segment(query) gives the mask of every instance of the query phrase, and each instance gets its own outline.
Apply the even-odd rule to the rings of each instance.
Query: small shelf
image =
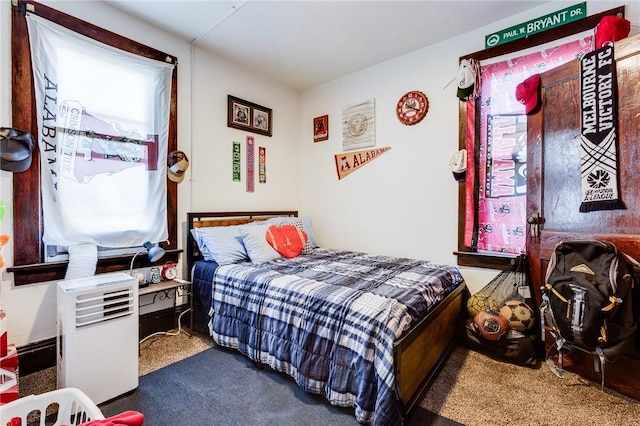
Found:
[[[182,280],[167,280],[157,283],[153,283],[149,284],[145,287],[139,288],[139,298],[145,295],[153,295],[153,302],[141,306],[145,306],[153,304],[156,302],[156,297],[160,294],[160,300],[171,298],[170,293],[174,293],[174,300],[178,295],[182,296],[186,295],[188,299],[189,313],[189,331],[188,335],[191,336],[193,329],[193,303],[192,284],[190,281]]]

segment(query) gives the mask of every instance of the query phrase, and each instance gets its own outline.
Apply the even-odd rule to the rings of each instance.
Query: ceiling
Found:
[[[304,90],[460,34],[486,25],[537,6],[548,1],[487,1],[483,0],[449,1],[416,0],[412,1],[356,1],[296,0],[282,1],[260,0],[224,1],[218,0],[103,0],[112,6],[178,35],[200,47],[248,68],[258,71],[297,90]]]

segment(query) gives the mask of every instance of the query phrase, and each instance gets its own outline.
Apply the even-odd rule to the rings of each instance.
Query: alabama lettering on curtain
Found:
[[[87,243],[103,247],[128,247],[141,245],[146,241],[157,242],[167,240],[166,171],[169,113],[173,65],[145,58],[107,46],[28,12],[27,19],[35,88],[38,125],[38,142],[41,159],[41,186],[44,217],[44,241],[47,245],[68,246]]]

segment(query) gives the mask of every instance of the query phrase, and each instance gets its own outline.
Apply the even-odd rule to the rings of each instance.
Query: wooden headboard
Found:
[[[262,211],[240,212],[193,212],[187,213],[187,243],[186,247],[187,261],[187,275],[190,280],[192,269],[196,261],[204,259],[191,233],[192,228],[240,225],[262,220],[266,220],[275,217],[288,216],[297,217],[299,212],[287,210],[288,211]]]

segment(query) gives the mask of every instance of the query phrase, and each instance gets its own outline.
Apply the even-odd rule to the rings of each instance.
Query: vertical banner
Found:
[[[476,245],[477,239],[477,234],[475,230],[475,207],[477,204],[475,197],[475,191],[474,183],[476,178],[475,151],[476,147],[475,142],[475,128],[476,102],[465,102],[466,110],[467,127],[466,138],[467,160],[467,174],[465,186],[465,200],[466,205],[465,218],[464,243],[465,247],[472,247]]]
[[[259,147],[258,152],[259,150],[259,183],[266,183],[266,148],[264,147]]]
[[[246,141],[246,192],[254,192],[255,185],[254,170],[254,137],[250,136],[247,136]]]
[[[614,47],[610,45],[584,55],[580,62],[581,92],[581,113],[582,117],[581,142],[582,157],[581,162],[581,178],[582,200],[579,211],[586,212],[601,210],[621,209],[625,208],[619,196],[617,143],[617,92],[616,65],[614,57]]]
[[[233,142],[232,151],[232,177],[234,182],[241,182],[241,168],[240,164],[241,158],[241,148],[239,142]]]

